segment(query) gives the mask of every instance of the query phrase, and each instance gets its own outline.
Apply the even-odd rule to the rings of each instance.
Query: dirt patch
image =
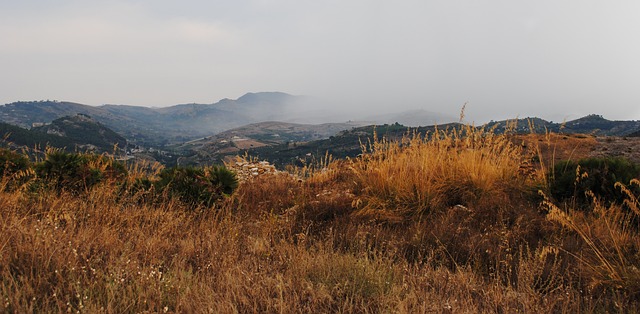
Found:
[[[525,152],[535,158],[542,156],[542,160],[548,165],[563,160],[575,160],[592,157],[623,157],[640,164],[640,137],[632,137],[595,136],[580,134],[526,134],[524,135],[516,135],[512,140],[515,144],[522,145]]]
[[[590,157],[624,157],[636,163],[640,163],[640,137],[596,137],[598,144],[590,154]]]
[[[237,140],[233,140],[234,145],[239,149],[243,150],[247,149],[260,147],[267,146],[267,144],[250,139],[235,139]]]

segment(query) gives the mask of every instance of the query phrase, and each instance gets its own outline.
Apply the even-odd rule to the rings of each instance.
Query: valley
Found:
[[[0,106],[0,119],[5,145],[29,150],[50,146],[72,150],[115,153],[123,160],[157,161],[167,166],[220,164],[237,156],[245,155],[267,161],[279,167],[291,164],[300,166],[318,161],[328,155],[338,159],[357,156],[375,139],[397,140],[412,134],[431,134],[437,129],[459,128],[462,124],[450,122],[452,118],[438,113],[421,110],[382,115],[367,114],[364,119],[341,122],[309,123],[297,123],[293,121],[320,121],[324,118],[315,111],[305,111],[304,107],[315,101],[308,97],[291,95],[279,92],[246,93],[236,100],[224,99],[212,104],[185,104],[162,108],[154,108],[120,105],[89,106],[71,102],[45,101],[17,102]],[[634,148],[623,144],[640,133],[640,121],[612,121],[594,114],[573,120],[557,123],[534,117],[490,122],[479,127],[499,133],[508,132],[519,134],[554,132],[560,134],[582,134],[598,138],[599,148],[594,148],[593,155],[628,155],[635,160]],[[397,119],[401,121],[388,121],[384,119]]]

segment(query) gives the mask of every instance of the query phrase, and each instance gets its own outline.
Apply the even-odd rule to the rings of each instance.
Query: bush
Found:
[[[574,161],[566,161],[558,163],[552,170],[551,194],[557,200],[562,202],[573,201],[578,205],[585,205],[591,203],[586,194],[589,190],[602,201],[610,204],[615,202],[620,203],[624,201],[624,196],[622,192],[614,187],[616,182],[621,182],[627,184],[633,179],[640,179],[640,165],[634,163],[624,158],[612,158],[591,158]]]
[[[234,173],[222,167],[215,167],[206,169],[191,167],[174,167],[165,169],[159,174],[160,178],[156,183],[157,190],[166,192],[172,197],[177,197],[184,202],[189,204],[210,206],[226,194],[230,194],[234,191],[238,184],[237,180]]]
[[[21,171],[27,170],[31,166],[28,158],[11,150],[7,149],[0,149],[0,176],[9,176]]]
[[[219,166],[215,166],[207,169],[206,170],[211,180],[217,184],[220,189],[224,194],[228,195],[232,194],[234,190],[238,187],[238,180],[235,173],[224,167]]]
[[[36,172],[40,178],[46,181],[55,189],[59,191],[66,190],[76,192],[85,191],[91,188],[97,184],[106,180],[121,180],[126,177],[127,171],[124,165],[116,162],[112,159],[99,155],[68,153],[61,151],[49,151],[44,161],[36,165]]]
[[[32,176],[31,168],[31,164],[28,158],[25,156],[8,149],[0,149],[0,179],[2,179],[3,187],[7,192],[26,183]]]

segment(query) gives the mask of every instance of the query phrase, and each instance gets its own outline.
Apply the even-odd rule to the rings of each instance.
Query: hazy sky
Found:
[[[456,115],[467,101],[467,120],[478,120],[538,116],[556,121],[595,112],[611,119],[640,119],[640,1],[538,0],[534,1],[428,0],[405,1],[347,0],[251,0],[204,1],[132,0],[128,1],[46,0],[0,0],[0,104],[21,100],[57,99],[96,105],[108,103],[150,106],[164,106],[181,103],[213,103],[222,98],[236,98],[247,92],[277,91],[323,98],[330,110],[361,109],[369,113],[419,108]]]

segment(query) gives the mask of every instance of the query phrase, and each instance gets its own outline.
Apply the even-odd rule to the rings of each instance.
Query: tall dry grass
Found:
[[[569,231],[577,238],[577,242],[567,244],[562,248],[575,259],[577,268],[581,275],[588,279],[587,283],[589,288],[596,291],[611,290],[625,293],[635,298],[640,297],[640,256],[636,253],[640,251],[640,204],[637,196],[625,185],[621,183],[616,183],[617,187],[621,189],[628,197],[623,204],[613,204],[606,207],[592,193],[593,205],[590,212],[576,211],[564,211],[546,199],[544,203],[549,208],[547,217],[550,221],[558,223]],[[640,180],[634,179],[629,184],[640,186]]]
[[[381,214],[398,219],[402,216],[417,216],[456,205],[467,205],[488,200],[504,200],[517,190],[525,189],[528,183],[520,171],[524,161],[521,147],[512,143],[507,134],[497,134],[489,130],[479,129],[468,125],[459,129],[437,130],[432,134],[413,134],[405,137],[401,142],[375,141],[364,147],[366,154],[353,162],[352,168],[361,189],[358,207],[363,214]]]

